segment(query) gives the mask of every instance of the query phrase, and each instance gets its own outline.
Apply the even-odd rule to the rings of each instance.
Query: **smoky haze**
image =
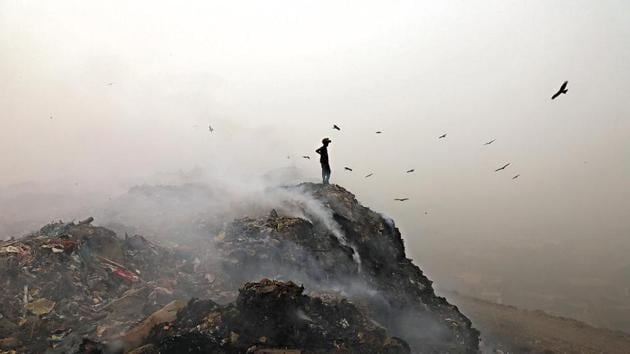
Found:
[[[269,1],[191,2],[176,5],[163,1],[45,2],[0,0],[0,186],[0,237],[15,236],[55,218],[85,218],[87,211],[105,216],[123,200],[127,189],[141,184],[226,183],[235,199],[266,188],[270,175],[275,182],[319,181],[320,170],[314,151],[323,137],[331,137],[332,182],[348,188],[365,204],[392,217],[402,231],[410,254],[442,288],[454,288],[531,308],[541,308],[569,316],[579,311],[508,294],[523,293],[517,284],[526,284],[540,295],[567,296],[590,289],[573,284],[586,279],[606,280],[606,293],[630,287],[630,220],[630,106],[627,101],[630,54],[630,4],[624,1],[447,1],[353,2]],[[607,314],[581,318],[599,325],[630,330],[630,323],[610,319]],[[551,102],[550,98],[564,80],[569,80],[568,93]],[[493,171],[508,162],[512,164],[502,173]],[[596,300],[579,298],[576,307]],[[401,197],[411,198],[402,204],[392,200]]]

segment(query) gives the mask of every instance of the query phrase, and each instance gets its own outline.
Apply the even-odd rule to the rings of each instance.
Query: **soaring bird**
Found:
[[[108,84],[107,82],[107,86],[112,86],[113,84],[113,82],[109,82]]]
[[[333,125],[333,129],[335,129],[339,131],[341,130],[340,127],[335,124]]]
[[[496,139],[494,139],[485,143],[483,144],[485,145],[489,145],[493,143]]]
[[[393,200],[403,202],[409,200],[409,198],[396,198]]]
[[[209,131],[210,132],[212,133],[214,130],[210,124],[208,125]]]
[[[409,169],[411,170],[407,170],[406,173],[412,173],[416,170],[414,169]]]
[[[368,178],[372,176],[373,174],[374,173],[369,173],[369,174],[364,177],[367,178]]]
[[[520,176],[520,174],[518,174],[513,177],[512,178],[513,180],[519,178]]]
[[[376,131],[376,134],[380,134],[383,132],[381,131]]]
[[[448,135],[446,133],[438,137],[438,139],[442,139],[446,137]]]
[[[568,81],[565,81],[560,88],[551,98],[552,100],[556,98],[562,94],[566,94],[568,91],[567,87],[568,83]]]
[[[309,159],[310,161],[310,156],[306,155],[303,155],[305,156],[301,156],[305,159]]]
[[[508,167],[511,163],[508,163],[499,168],[494,171],[497,172],[503,170]]]
[[[352,169],[348,167],[344,167],[345,170],[350,171],[354,171]]]

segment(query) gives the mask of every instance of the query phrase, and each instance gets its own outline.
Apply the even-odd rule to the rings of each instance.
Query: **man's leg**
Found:
[[[322,180],[323,182],[321,183],[326,184],[327,182],[326,167],[323,163],[321,166],[322,170]]]
[[[325,170],[325,180],[324,184],[329,184],[330,174],[331,176],[331,170],[329,165],[327,164],[326,163]]]

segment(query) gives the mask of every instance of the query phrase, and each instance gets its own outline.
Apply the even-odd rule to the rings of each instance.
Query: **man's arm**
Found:
[[[317,149],[316,148],[315,152],[321,155],[321,147]]]

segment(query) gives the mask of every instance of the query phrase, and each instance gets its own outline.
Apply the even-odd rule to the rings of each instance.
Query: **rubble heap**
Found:
[[[135,325],[138,321],[177,298],[189,298],[192,294],[205,297],[203,279],[196,279],[193,275],[193,267],[189,259],[151,243],[141,236],[119,238],[107,228],[91,226],[91,218],[78,223],[53,223],[28,236],[0,244],[0,350],[37,353],[49,352],[70,353],[77,349],[84,335],[105,340],[119,335]]]
[[[13,350],[20,353],[164,353],[187,352],[240,353],[324,353],[337,352],[360,353],[472,353],[478,351],[479,335],[466,317],[433,290],[432,283],[406,255],[402,237],[394,222],[361,205],[352,194],[339,186],[307,183],[282,189],[286,200],[274,210],[265,210],[263,215],[239,218],[230,223],[202,222],[207,235],[185,248],[164,248],[138,235],[121,238],[109,229],[91,225],[92,218],[76,223],[52,223],[25,237],[0,243],[0,354]]]
[[[153,333],[149,344],[136,351],[144,353],[280,353],[390,353],[409,353],[410,349],[403,340],[388,336],[385,330],[366,317],[353,305],[345,300],[337,300],[305,296],[303,292],[304,288],[290,282],[282,282],[265,279],[259,282],[248,283],[243,286],[235,303],[222,307],[211,301],[191,300],[186,308],[182,309],[173,323],[156,329]]]
[[[406,340],[414,352],[474,352],[478,350],[479,333],[471,326],[471,322],[443,297],[436,296],[431,282],[415,264],[406,256],[401,234],[392,221],[361,205],[352,194],[340,186],[306,183],[288,188],[289,192],[310,195],[323,204],[323,210],[331,214],[322,216],[321,211],[314,211],[299,203],[294,206],[303,209],[304,217],[292,217],[273,211],[266,217],[239,219],[232,223],[220,237],[217,245],[224,255],[224,271],[235,285],[265,277],[296,280],[317,291],[327,291],[336,290],[356,303],[372,318],[380,323],[393,334]]]

